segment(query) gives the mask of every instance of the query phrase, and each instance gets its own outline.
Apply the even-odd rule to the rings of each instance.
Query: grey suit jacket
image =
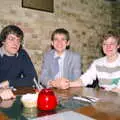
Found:
[[[76,53],[69,50],[66,50],[66,52],[64,60],[64,66],[63,73],[63,77],[70,80],[75,80],[79,78],[81,74],[81,62],[80,55]],[[42,65],[41,74],[39,79],[39,83],[40,83],[45,86],[47,86],[48,81],[50,80],[54,80],[55,75],[54,74],[54,55],[55,51],[53,50],[52,50],[48,52],[44,55],[43,63]]]

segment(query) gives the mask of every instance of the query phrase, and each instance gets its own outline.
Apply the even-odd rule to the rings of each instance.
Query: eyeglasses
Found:
[[[21,39],[15,36],[9,36],[5,39],[11,41],[18,41],[16,42],[21,43]]]

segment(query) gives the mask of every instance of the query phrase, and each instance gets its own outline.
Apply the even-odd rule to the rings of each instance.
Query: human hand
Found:
[[[70,84],[70,81],[68,79],[64,78],[60,78],[59,81],[60,79],[60,89],[65,89],[69,88]]]
[[[57,78],[56,80],[52,81],[53,85],[53,87],[55,87],[61,89],[65,89],[69,88],[69,83],[70,83],[68,79],[64,78]]]
[[[16,98],[16,97],[11,90],[12,89],[3,89],[0,93],[0,98],[1,96],[2,100],[7,100],[12,98]]]
[[[70,86],[68,87],[79,87],[84,86],[82,80],[80,79],[78,79],[74,81],[70,81]]]
[[[120,93],[120,88],[114,88],[110,91]]]
[[[5,100],[0,103],[0,107],[5,108],[10,108],[13,104],[15,100],[16,99],[8,99],[10,100]]]
[[[9,83],[8,80],[6,80],[0,83],[0,88],[8,88],[9,87]]]

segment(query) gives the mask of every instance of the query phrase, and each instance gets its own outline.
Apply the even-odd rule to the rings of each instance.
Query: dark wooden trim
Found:
[[[53,13],[54,11],[54,0],[22,0],[22,6],[23,8],[27,8],[37,10],[46,11],[44,12],[49,12]]]

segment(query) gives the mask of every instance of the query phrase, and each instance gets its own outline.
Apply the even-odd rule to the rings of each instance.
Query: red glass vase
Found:
[[[57,105],[57,101],[56,97],[54,93],[49,87],[49,89],[45,88],[47,89],[42,89],[39,94],[38,96],[37,105],[38,109],[43,110],[51,110],[55,109]]]

